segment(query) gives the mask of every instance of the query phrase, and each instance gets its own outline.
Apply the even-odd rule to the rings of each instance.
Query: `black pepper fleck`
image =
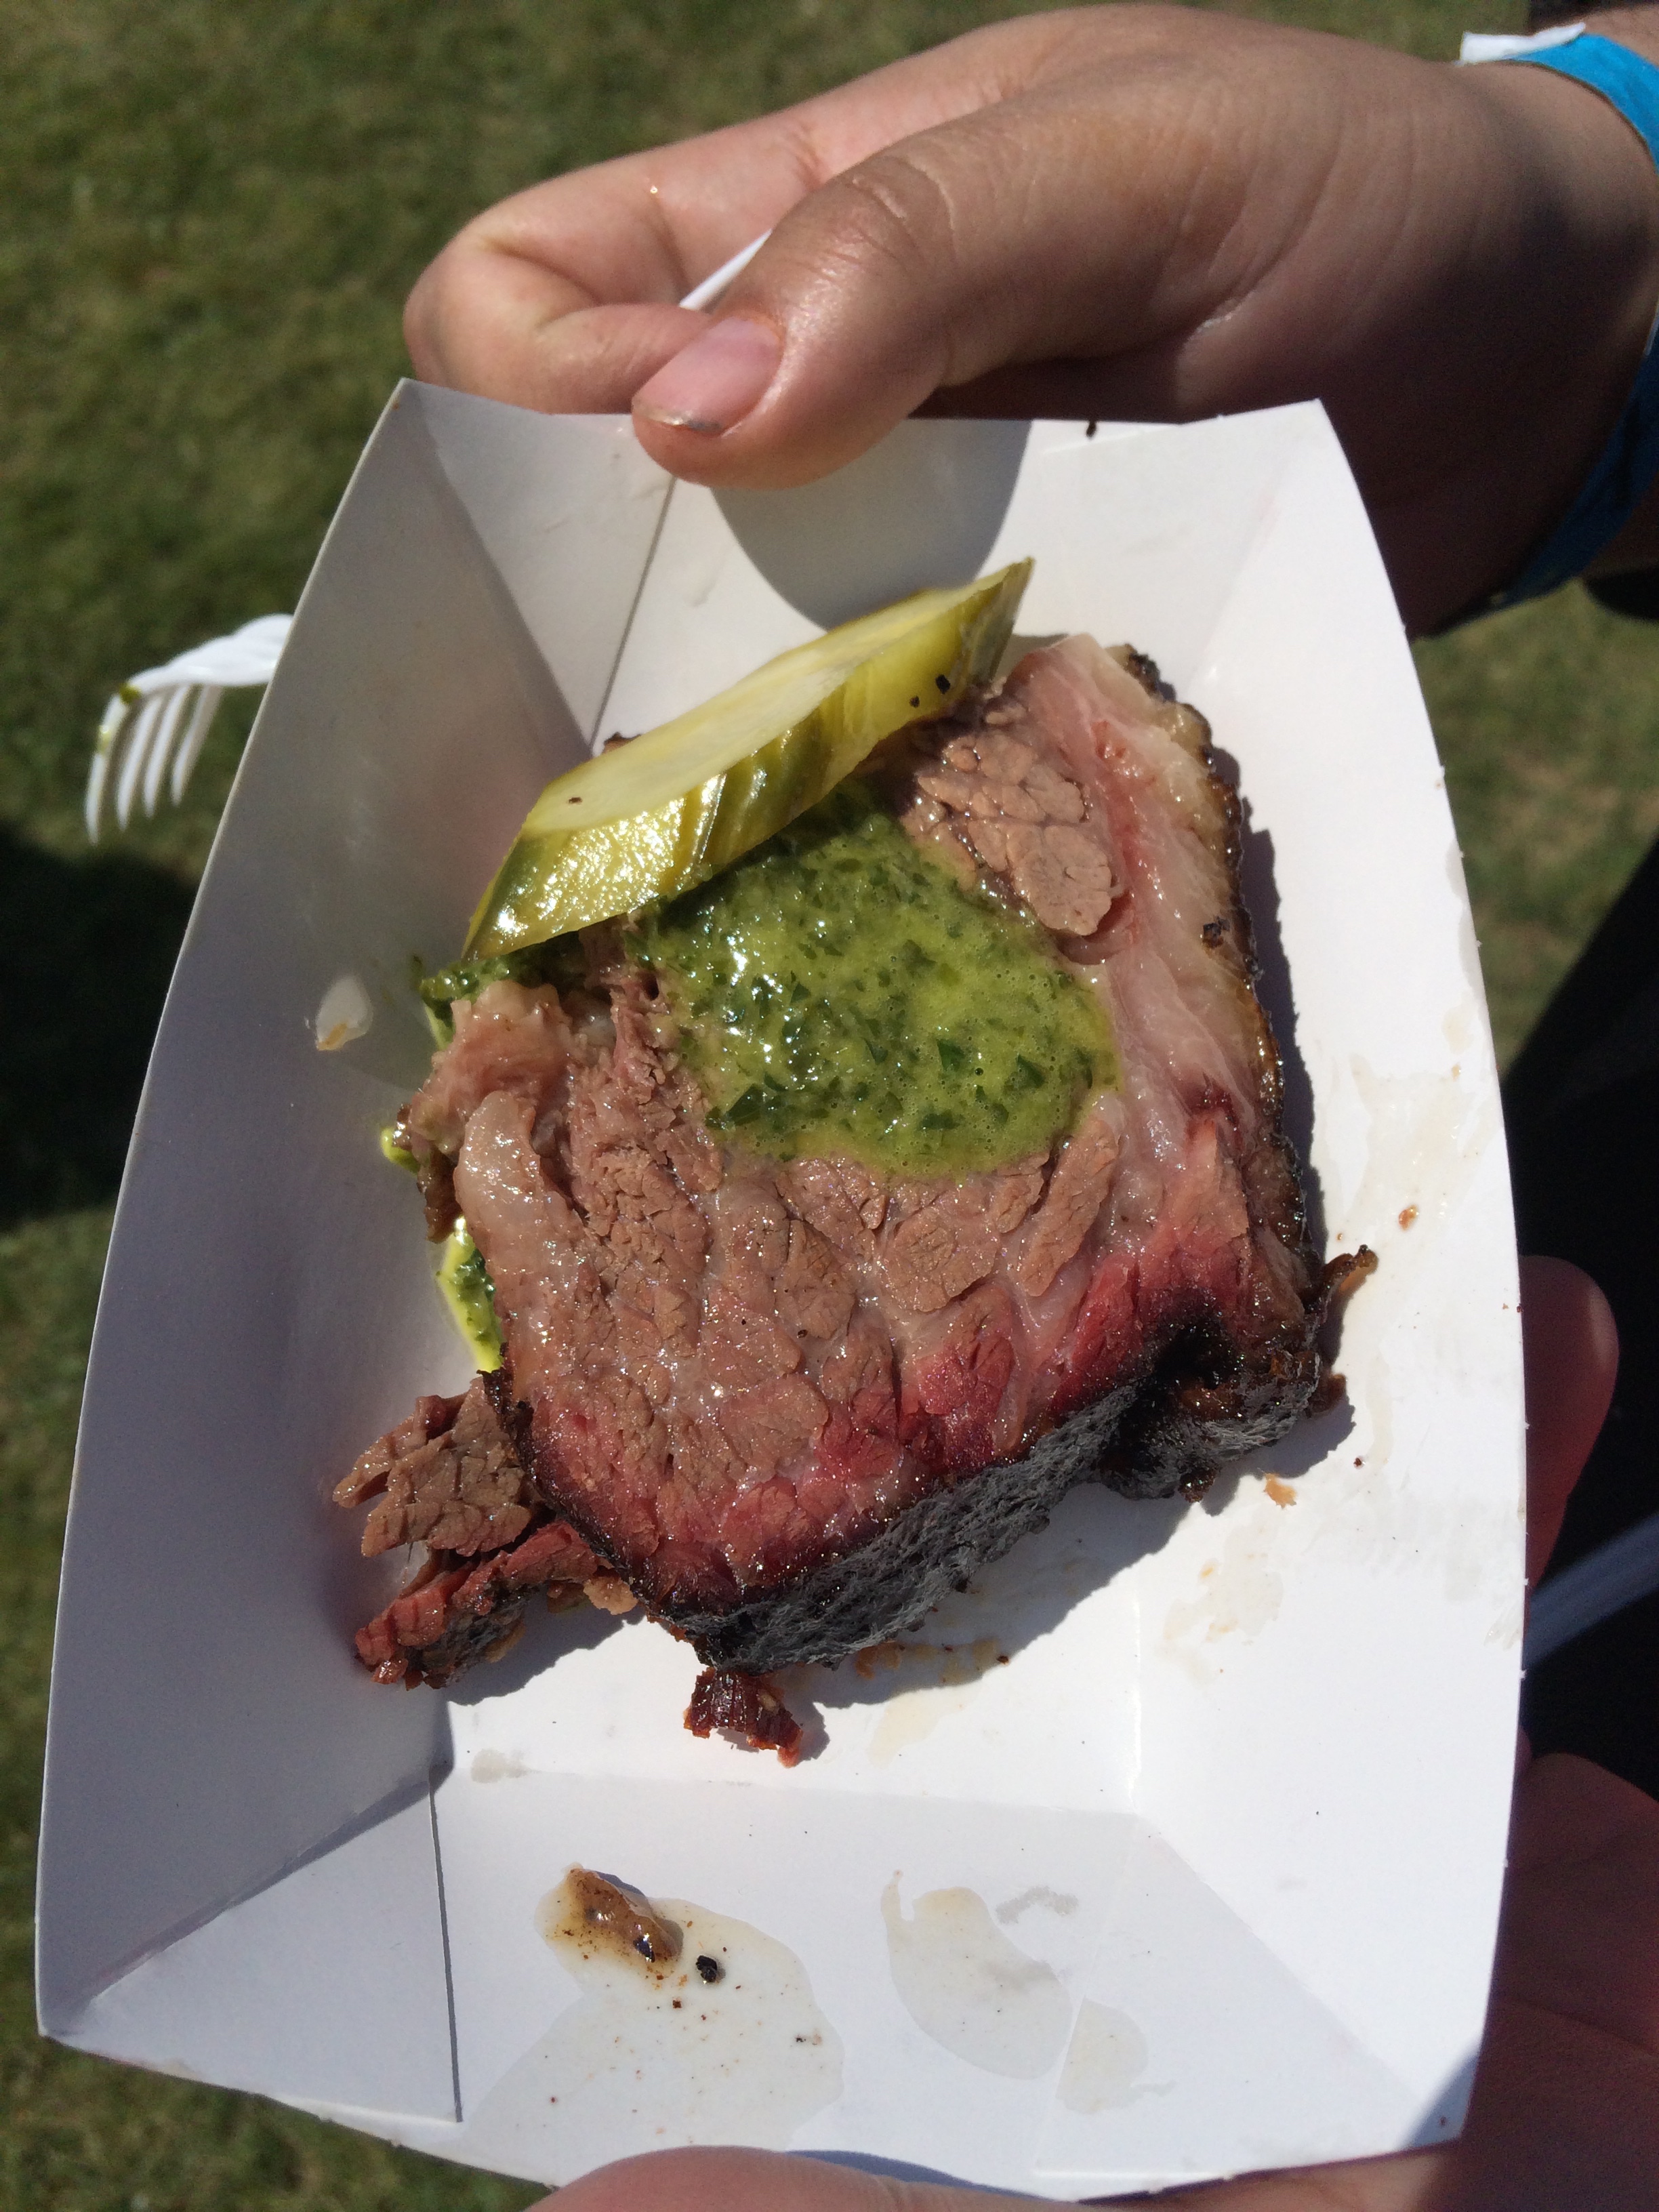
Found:
[[[937,675],[934,680],[938,689],[943,694],[948,693],[951,687],[949,679],[945,675]]]
[[[695,1962],[696,1970],[705,1983],[712,1984],[720,1981],[723,1977],[723,1970],[718,1960],[707,1954],[699,1954]]]
[[[909,704],[914,708],[919,708],[921,703],[920,696],[910,698]]]
[[[1225,932],[1227,925],[1224,919],[1218,917],[1204,924],[1201,930],[1201,934],[1205,942],[1212,946],[1218,943]]]

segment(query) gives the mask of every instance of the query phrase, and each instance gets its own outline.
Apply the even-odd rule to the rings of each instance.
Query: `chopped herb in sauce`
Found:
[[[1086,1094],[1118,1080],[1109,1020],[1092,993],[1057,960],[1048,935],[1029,918],[958,884],[945,867],[918,850],[861,782],[853,780],[708,884],[642,917],[639,942],[683,1030],[687,1058],[711,1100],[710,1127],[777,1157],[844,1151],[875,1167],[925,1173],[972,1173],[1045,1149],[1073,1126]]]
[[[501,954],[455,963],[430,975],[422,974],[416,961],[416,986],[440,1045],[447,1043],[454,1031],[450,1009],[454,1000],[476,998],[490,982],[508,979],[529,988],[549,982],[566,989],[581,981],[585,962],[578,939],[567,935]]]
[[[483,1257],[472,1238],[463,1217],[458,1217],[443,1246],[437,1272],[439,1288],[481,1371],[490,1372],[499,1368],[502,1361],[502,1340],[495,1311],[493,1284]]]

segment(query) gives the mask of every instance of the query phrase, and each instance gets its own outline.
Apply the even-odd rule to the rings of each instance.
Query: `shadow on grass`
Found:
[[[192,901],[192,892],[167,872],[122,854],[95,854],[71,861],[42,850],[0,825],[0,945],[3,945],[4,1051],[0,1060],[0,1228],[106,1200],[118,1187],[150,1047]]]

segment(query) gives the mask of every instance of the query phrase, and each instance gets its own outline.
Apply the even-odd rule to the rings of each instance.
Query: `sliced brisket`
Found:
[[[514,1544],[546,1510],[526,1477],[499,1419],[490,1378],[479,1374],[462,1397],[421,1397],[414,1415],[368,1448],[334,1492],[336,1502],[347,1507],[374,1498],[362,1535],[362,1550],[368,1557],[411,1541],[468,1557]]]
[[[833,1659],[914,1625],[944,1594],[1042,1522],[1072,1484],[1100,1479],[1133,1496],[1200,1495],[1224,1460],[1284,1433],[1315,1390],[1324,1293],[1279,1116],[1279,1058],[1253,988],[1249,923],[1239,898],[1237,799],[1212,770],[1203,720],[1163,696],[1150,663],[1077,638],[1032,655],[966,716],[904,732],[871,765],[884,802],[914,842],[959,878],[1033,915],[1111,1017],[1121,1074],[1050,1151],[958,1180],[883,1175],[848,1158],[773,1159],[713,1139],[667,1004],[617,928],[590,933],[588,988],[564,993],[498,981],[455,1008],[456,1036],[407,1111],[415,1150],[453,1162],[453,1194],[489,1270],[507,1354],[501,1376],[458,1401],[432,1401],[358,1462],[341,1498],[377,1495],[365,1549],[415,1538],[486,1566],[441,1566],[359,1638],[366,1663],[447,1680],[520,1595],[508,1569],[552,1527],[586,1562],[557,1570],[570,1583],[609,1569],[714,1668],[754,1677],[788,1662]],[[761,1727],[764,1705],[705,1676],[690,1725]],[[503,1554],[516,1515],[553,1515]],[[505,1579],[465,1596],[499,1557]],[[486,1433],[492,1401],[513,1449]]]
[[[428,1547],[409,1584],[356,1638],[359,1657],[380,1680],[441,1684],[482,1656],[498,1657],[519,1632],[530,1598],[544,1589],[553,1604],[575,1598],[592,1582],[597,1602],[613,1606],[610,1577],[573,1528],[550,1514],[531,1488],[497,1415],[497,1378],[479,1375],[462,1397],[422,1397],[413,1415],[368,1449],[335,1491],[336,1502],[349,1506],[375,1497],[362,1541],[367,1555],[417,1540]]]

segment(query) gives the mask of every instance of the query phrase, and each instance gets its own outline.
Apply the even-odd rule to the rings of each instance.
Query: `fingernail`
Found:
[[[734,315],[718,320],[663,367],[634,397],[634,412],[652,421],[712,436],[728,429],[757,406],[775,374],[781,352],[781,340],[770,328],[745,317]]]

